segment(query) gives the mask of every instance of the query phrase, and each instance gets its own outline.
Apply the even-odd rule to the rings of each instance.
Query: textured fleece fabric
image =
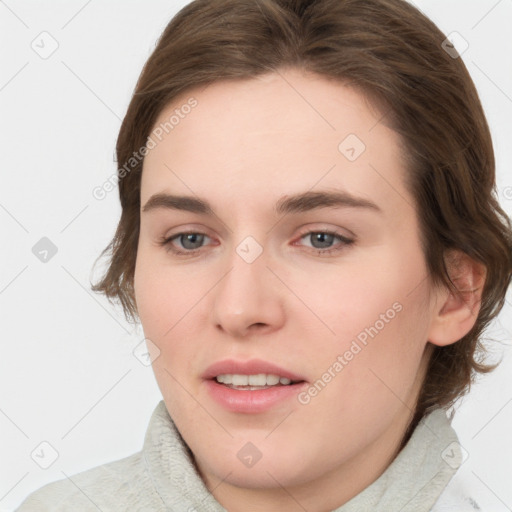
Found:
[[[225,512],[223,508],[205,486],[195,467],[191,453],[170,417],[162,400],[153,412],[146,434],[143,449],[139,452],[123,459],[102,465],[45,486],[31,494],[18,508],[17,512],[123,512],[129,511],[160,512]],[[456,479],[452,479],[455,485],[448,485],[462,462],[462,455],[456,434],[443,409],[437,409],[425,416],[414,431],[409,441],[382,475],[359,494],[333,512],[473,512],[481,509]]]

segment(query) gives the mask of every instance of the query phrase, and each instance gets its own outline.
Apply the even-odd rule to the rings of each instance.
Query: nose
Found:
[[[279,330],[285,322],[285,316],[283,290],[275,276],[267,267],[268,262],[264,251],[255,261],[248,263],[234,251],[229,262],[230,270],[215,288],[212,313],[216,328],[233,337],[243,340],[251,335],[261,336]]]

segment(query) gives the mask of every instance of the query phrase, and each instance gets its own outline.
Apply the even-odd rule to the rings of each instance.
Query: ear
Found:
[[[474,326],[480,309],[482,295],[486,274],[485,266],[475,261],[462,251],[450,250],[445,254],[445,261],[448,274],[456,290],[450,290],[444,287],[437,291],[437,298],[430,328],[428,340],[433,344],[439,346],[445,346],[457,342],[467,334]]]

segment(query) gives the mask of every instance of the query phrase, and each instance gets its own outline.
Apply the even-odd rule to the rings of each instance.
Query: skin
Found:
[[[396,455],[416,402],[432,344],[452,344],[469,331],[475,320],[478,306],[470,308],[444,289],[434,287],[428,278],[413,198],[404,185],[405,168],[398,135],[380,120],[382,115],[357,92],[344,85],[291,68],[250,80],[218,82],[188,91],[164,110],[155,125],[165,120],[192,95],[199,104],[146,155],[141,186],[141,207],[156,193],[196,196],[209,202],[214,213],[208,215],[161,207],[142,211],[134,285],[138,312],[146,337],[161,351],[152,365],[168,411],[191,450],[203,480],[219,502],[230,511],[329,511],[347,502],[379,477]],[[212,362],[230,358],[242,361],[258,357],[302,375],[308,383],[316,382],[351,345],[356,336],[377,321],[397,302],[402,308],[306,406],[293,398],[261,414],[229,413],[209,397],[201,375]],[[273,208],[281,198],[309,191],[342,191],[375,203],[379,209],[342,206],[278,215]],[[177,255],[171,249],[185,251],[182,237],[161,246],[160,240],[189,230],[208,235],[193,254]],[[356,134],[367,148],[355,161],[349,161],[337,146],[350,134]],[[254,238],[264,251],[249,264],[235,250],[248,235]],[[321,233],[328,230],[355,241],[349,245],[334,237],[330,247],[315,249],[309,232]],[[263,455],[250,469],[237,458],[237,452],[250,441]],[[459,279],[470,288],[474,283],[471,263]]]

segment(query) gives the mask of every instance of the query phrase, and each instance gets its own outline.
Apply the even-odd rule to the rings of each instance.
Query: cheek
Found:
[[[164,257],[152,255],[151,250],[142,248],[138,255],[134,279],[135,296],[140,319],[147,337],[155,337],[154,341],[158,343],[173,336],[172,333],[179,331],[183,324],[185,319],[204,295],[208,287],[208,281],[194,277],[190,278],[190,269],[170,268]]]
[[[184,390],[185,388],[195,392],[187,383],[192,375],[198,372],[194,365],[200,352],[199,347],[204,347],[204,334],[210,310],[206,305],[208,292],[215,284],[215,273],[192,272],[187,266],[176,266],[170,267],[164,256],[156,255],[149,250],[142,250],[139,254],[135,271],[134,287],[139,316],[145,335],[157,348],[158,357],[153,360],[152,366],[155,377],[169,410],[177,417],[184,405],[190,402],[190,398]],[[188,405],[194,407],[195,401]]]
[[[320,438],[326,434],[317,423],[316,418],[323,416],[339,427],[328,430],[329,443],[344,446],[347,438],[353,440],[353,445],[346,450],[356,450],[371,442],[387,428],[395,418],[409,410],[413,410],[418,388],[418,374],[426,341],[427,323],[422,312],[423,302],[419,296],[408,296],[375,287],[365,300],[353,300],[345,303],[343,310],[344,321],[333,324],[337,335],[334,340],[317,342],[314,349],[310,351],[309,359],[315,367],[315,377],[306,393],[299,398],[304,406],[302,420],[304,426]]]
[[[413,410],[421,382],[421,369],[426,341],[426,330],[425,323],[419,321],[415,304],[407,303],[395,317],[382,327],[382,323],[376,322],[369,324],[340,352],[344,357],[343,369],[330,397],[325,397],[327,401],[335,404],[338,415],[352,419],[355,425],[355,433],[359,428],[367,429],[369,425],[387,424],[397,414],[406,410]]]
[[[157,382],[168,408],[175,420],[179,420],[183,403],[187,403],[189,398],[180,383],[186,384],[186,377],[193,374],[192,364],[194,352],[198,350],[189,340],[198,337],[190,332],[191,319],[199,308],[194,308],[204,291],[198,289],[198,282],[180,277],[179,272],[168,268],[164,262],[157,263],[157,259],[141,250],[138,256],[135,272],[134,285],[138,312],[145,336],[156,347],[155,352],[157,356],[153,359],[152,368]]]
[[[397,407],[410,393],[415,382],[427,339],[429,323],[428,306],[428,285],[425,279],[425,268],[423,256],[415,246],[408,251],[390,251],[372,262],[360,260],[355,260],[342,269],[316,281],[316,285],[303,283],[304,298],[319,317],[335,332],[335,336],[323,330],[314,347],[323,349],[311,354],[316,364],[317,375],[323,382],[330,379],[329,373],[335,375],[324,398],[347,413],[349,408],[353,414],[361,403],[371,403],[375,411],[394,402]]]
[[[359,336],[364,341],[365,337],[395,330],[399,325],[408,332],[418,316],[423,317],[422,312],[426,304],[425,291],[414,288],[424,279],[425,269],[421,254],[407,258],[398,251],[388,250],[366,257],[355,256],[347,259],[340,265],[325,265],[321,268],[311,268],[299,274],[283,269],[284,279],[290,286],[304,305],[330,328],[333,341],[336,337],[339,344]],[[328,334],[326,329],[322,334]],[[414,250],[407,254],[414,254]]]

